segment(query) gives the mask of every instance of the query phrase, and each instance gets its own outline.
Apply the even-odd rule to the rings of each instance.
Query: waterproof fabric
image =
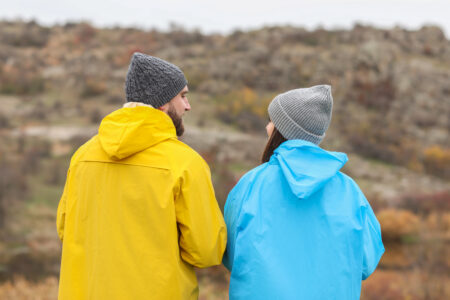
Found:
[[[121,108],[106,117],[101,123],[98,134],[80,148],[72,158],[64,191],[57,211],[57,230],[63,244],[59,292],[59,299],[93,300],[134,299],[198,299],[198,287],[193,265],[200,268],[220,264],[226,243],[226,229],[221,212],[215,198],[208,166],[196,152],[178,140],[172,121],[164,112],[148,107]]]
[[[280,145],[274,152],[269,162],[263,164],[244,175],[230,193],[225,206],[225,220],[228,231],[228,243],[223,263],[231,272],[229,299],[359,299],[362,280],[366,278],[374,271],[384,250],[381,238],[380,226],[369,204],[355,182],[349,177],[339,171],[347,160],[346,154],[326,151],[312,143],[301,140],[289,140]]]

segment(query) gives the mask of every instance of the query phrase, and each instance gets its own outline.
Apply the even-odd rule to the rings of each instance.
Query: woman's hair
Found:
[[[267,143],[260,162],[264,163],[269,161],[275,149],[279,146],[284,142],[287,141],[275,127],[274,127],[273,131]]]

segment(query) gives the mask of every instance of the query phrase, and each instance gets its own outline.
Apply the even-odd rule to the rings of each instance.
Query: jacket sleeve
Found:
[[[365,280],[370,276],[377,266],[381,257],[385,250],[382,242],[380,225],[369,203],[364,199],[367,206],[364,207],[366,213],[365,215],[365,219],[363,235],[363,258],[362,279]]]
[[[65,186],[60,200],[59,203],[57,211],[57,221],[56,219],[57,231],[58,235],[61,241],[63,241],[64,235],[65,216],[66,214],[66,202],[68,191],[68,187],[69,175],[70,171],[68,171]]]
[[[179,242],[181,253],[181,257],[190,264],[197,267],[207,267],[220,264],[226,245],[226,229],[222,214],[216,200],[211,180],[211,176],[209,168],[205,162],[199,157],[193,160],[183,172],[181,177],[180,190],[175,202],[176,216],[180,235]]]
[[[224,213],[225,222],[227,227],[227,248],[224,255],[223,259],[223,263],[226,268],[231,271],[233,266],[234,257],[234,253],[237,235],[238,219],[240,211],[240,203],[238,193],[238,186],[235,186],[229,194],[225,204]]]

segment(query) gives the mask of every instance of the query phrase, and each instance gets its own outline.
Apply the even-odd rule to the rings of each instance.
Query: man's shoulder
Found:
[[[181,141],[177,139],[173,138],[161,143],[161,147],[166,151],[166,155],[172,163],[179,167],[186,168],[190,166],[197,165],[207,166],[205,161],[200,154],[193,149],[188,145]]]
[[[177,178],[186,174],[192,174],[202,172],[211,173],[208,165],[202,157],[196,151],[186,144],[179,140],[175,138],[172,139],[169,139],[155,146],[158,147],[157,152],[164,156],[164,159],[173,173],[174,177]]]
[[[80,161],[85,154],[88,150],[92,144],[96,143],[98,136],[96,135],[92,137],[78,148],[72,156],[70,164],[73,165]]]

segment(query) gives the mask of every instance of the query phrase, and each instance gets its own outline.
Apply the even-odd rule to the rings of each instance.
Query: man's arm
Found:
[[[63,241],[64,233],[65,218],[66,210],[66,202],[68,191],[68,186],[70,169],[67,174],[66,181],[63,193],[61,199],[60,199],[57,211],[57,221],[56,219],[57,231],[58,235],[61,241]]]
[[[175,204],[178,227],[180,231],[180,237],[179,242],[182,259],[192,265],[198,267],[206,267],[220,264],[226,245],[226,229],[222,214],[219,207],[214,194],[209,167],[200,157],[195,157],[189,164],[182,174],[180,185],[180,190],[175,200]]]

